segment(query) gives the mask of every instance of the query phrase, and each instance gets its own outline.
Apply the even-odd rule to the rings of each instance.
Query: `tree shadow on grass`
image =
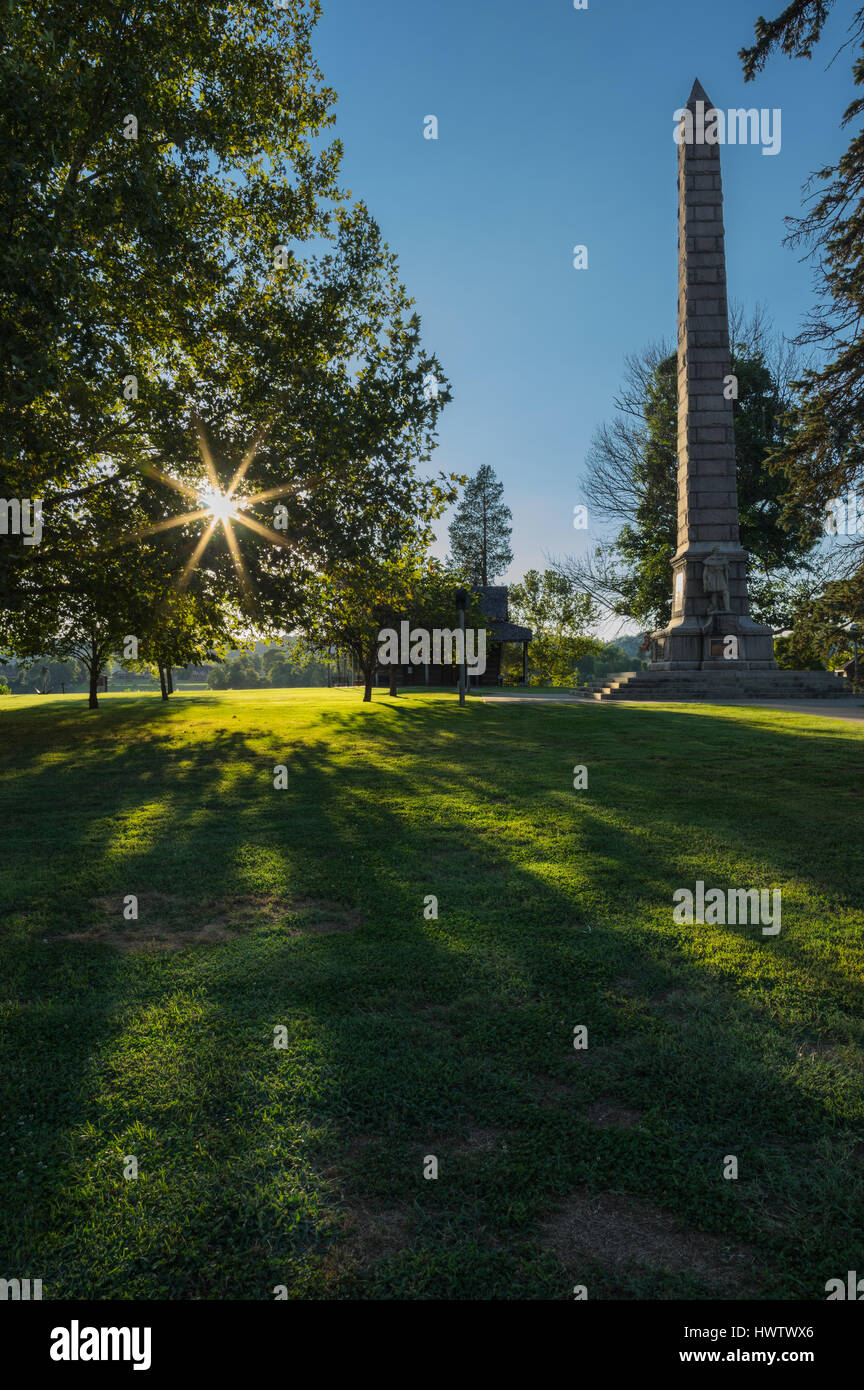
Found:
[[[16,1249],[25,1262],[49,1252],[55,1286],[91,1296],[268,1297],[275,1282],[299,1287],[311,1267],[323,1269],[357,1203],[410,1214],[399,1237],[416,1249],[465,1246],[485,1231],[511,1250],[511,1273],[543,1212],[579,1187],[648,1196],[699,1229],[756,1239],[770,1286],[794,1297],[825,1259],[850,1259],[862,1187],[824,1148],[844,1127],[791,1055],[811,1012],[806,998],[783,1015],[709,958],[692,953],[668,921],[672,887],[688,883],[694,834],[712,842],[721,823],[730,862],[752,858],[752,843],[730,830],[736,789],[721,784],[710,806],[686,763],[694,748],[676,729],[669,767],[650,763],[652,784],[640,791],[635,774],[647,760],[638,738],[578,718],[583,711],[547,709],[555,724],[509,723],[513,708],[453,713],[401,705],[379,718],[366,710],[340,710],[333,727],[369,748],[364,759],[316,738],[261,750],[241,728],[175,752],[159,745],[78,747],[72,766],[41,764],[26,778],[31,804],[73,808],[59,828],[64,865],[81,865],[77,879],[34,907],[37,926],[10,937],[22,997],[39,1015],[14,1045],[49,1051],[65,979],[83,974],[88,985],[64,1005],[77,1021],[85,997],[90,1027],[77,1024],[62,1075],[49,1087],[40,1069],[13,1096],[17,1106],[42,1106],[50,1152],[71,1151],[40,1187],[39,1213]],[[236,941],[171,957],[119,958],[106,947],[44,945],[42,933],[88,917],[87,895],[133,892],[138,884],[193,900],[247,893],[327,894],[362,912],[365,924],[353,935],[291,939],[272,916]],[[831,889],[814,871],[822,857],[779,836],[759,862]],[[635,1130],[593,1129],[585,1113],[610,1097],[644,1117]],[[141,788],[166,815],[131,839],[116,832],[141,806]],[[779,764],[799,755],[795,735],[760,734],[761,757]],[[568,790],[566,776],[574,761],[596,765],[589,799]],[[745,1170],[737,1185],[718,1178],[721,1159],[738,1147]],[[142,1173],[136,1184],[117,1177],[117,1161],[139,1147]],[[755,816],[768,806],[772,789],[751,783],[742,790]],[[360,1255],[333,1287],[377,1278]],[[424,1181],[421,1161],[438,1148],[443,1178]],[[845,1008],[849,981],[829,971],[826,987]],[[587,1055],[575,1054],[571,1031],[581,1021],[590,1029]],[[668,748],[667,722],[653,713],[648,734]],[[857,741],[832,739],[829,759],[849,756]],[[473,1152],[465,1135],[481,1126],[492,1145]],[[273,763],[288,766],[287,790],[273,788]],[[722,739],[743,758],[748,731]],[[438,920],[423,917],[428,894],[439,897]],[[540,1280],[546,1297],[559,1275],[550,1264]],[[273,1048],[274,1026],[286,1026],[288,1047]],[[23,872],[31,835],[13,863]],[[16,917],[29,905],[15,892]]]

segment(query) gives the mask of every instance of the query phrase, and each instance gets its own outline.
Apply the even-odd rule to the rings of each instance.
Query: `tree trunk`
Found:
[[[98,709],[98,690],[99,666],[98,661],[94,659],[90,667],[89,676],[89,698],[88,707],[91,709]]]
[[[482,582],[484,587],[488,585],[488,560],[487,551],[488,547],[486,502],[484,497],[483,508],[483,534],[482,557]]]
[[[172,666],[169,664],[166,668],[166,679],[168,694],[172,696],[174,692],[173,673]]]
[[[160,661],[158,667],[162,701],[168,701],[168,694],[165,673],[165,669]]]
[[[371,702],[372,696],[372,688],[374,673],[373,669],[364,673],[364,687],[363,702]]]
[[[397,696],[397,668],[395,665],[391,665],[389,669],[389,694],[392,698]]]

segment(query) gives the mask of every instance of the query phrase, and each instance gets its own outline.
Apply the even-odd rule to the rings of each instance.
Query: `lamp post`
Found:
[[[462,658],[459,668],[459,704],[464,707],[466,700],[465,628],[465,612],[468,600],[468,593],[466,589],[460,588],[455,591],[455,600],[459,613],[460,629],[462,636]]]
[[[852,620],[842,625],[845,632],[847,632],[852,639],[853,647],[853,687],[857,689],[858,677],[858,641],[859,631],[858,626],[855,620]]]

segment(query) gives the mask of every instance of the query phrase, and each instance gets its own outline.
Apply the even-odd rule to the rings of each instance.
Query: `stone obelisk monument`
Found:
[[[652,670],[774,670],[772,631],[750,620],[747,590],[747,555],[740,545],[733,423],[734,380],[731,371],[719,144],[705,142],[704,133],[715,133],[709,100],[697,80],[678,128],[678,492],[677,549],[672,561],[673,597],[671,621],[665,629],[652,635]]]

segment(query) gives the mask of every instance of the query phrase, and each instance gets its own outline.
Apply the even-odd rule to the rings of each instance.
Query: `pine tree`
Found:
[[[856,128],[848,147],[836,163],[817,170],[806,185],[808,210],[804,218],[790,218],[789,245],[807,247],[818,272],[819,300],[797,341],[816,345],[821,353],[818,365],[804,371],[794,425],[773,460],[773,467],[783,470],[789,479],[790,510],[808,519],[817,532],[832,501],[853,493],[864,477],[864,335],[862,320],[864,305],[864,135]],[[792,0],[775,20],[757,19],[755,27],[756,43],[740,51],[746,81],[753,80],[776,50],[789,57],[812,58],[835,0]],[[857,44],[852,70],[855,86],[864,88],[864,10],[857,8],[851,16],[849,46]],[[864,576],[864,537],[858,533],[848,545],[847,570]],[[864,112],[864,95],[858,94],[849,102],[842,116],[843,128],[857,123]]]
[[[512,513],[503,502],[503,487],[490,465],[483,465],[468,483],[448,530],[453,564],[469,575],[472,584],[486,586],[505,571],[514,558],[510,545]]]

